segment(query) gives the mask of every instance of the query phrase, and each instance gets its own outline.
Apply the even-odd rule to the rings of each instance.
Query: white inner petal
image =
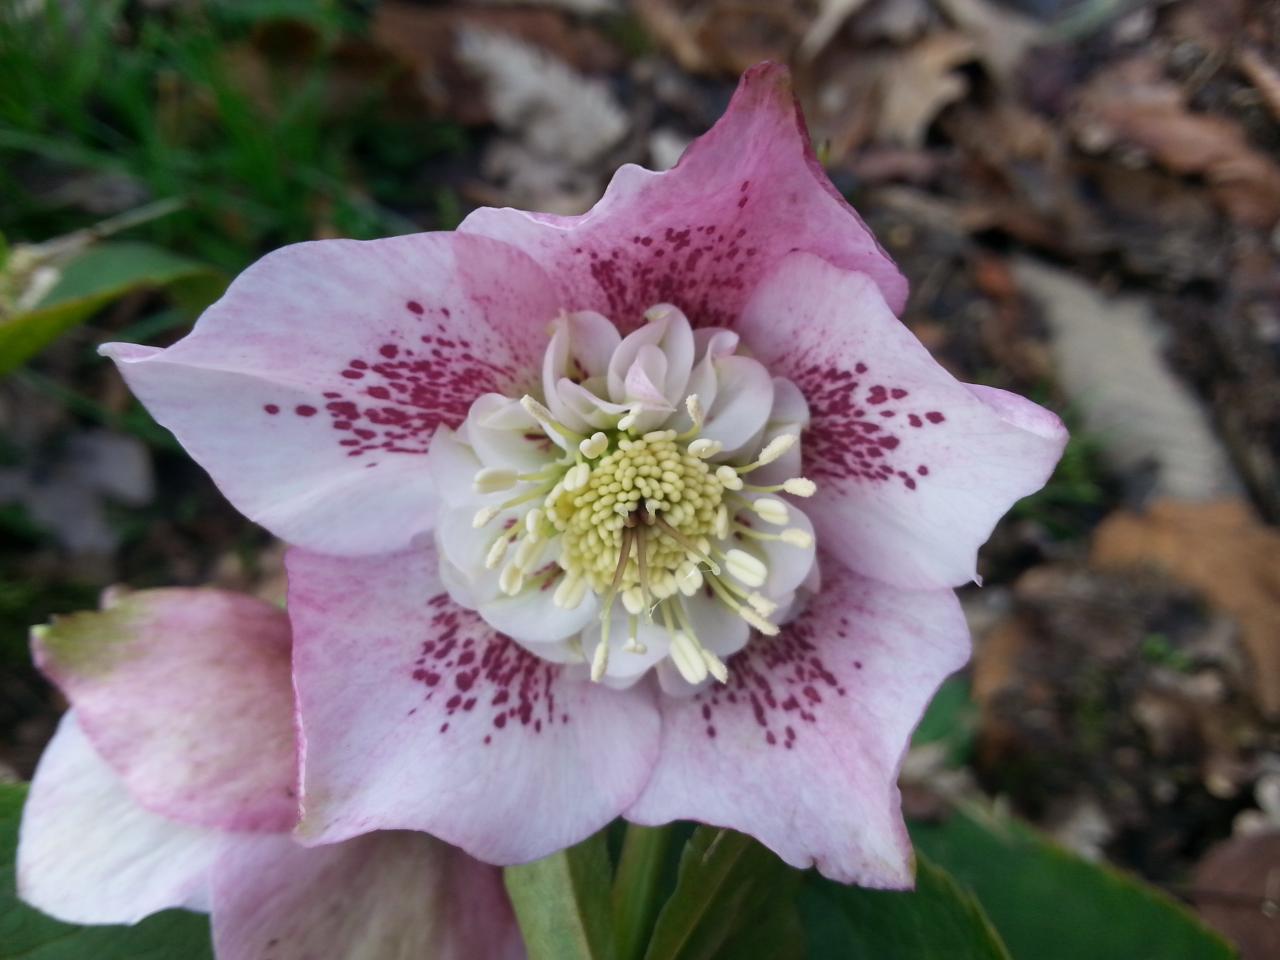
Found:
[[[454,599],[477,610],[493,626],[540,657],[580,662],[593,678],[613,686],[629,686],[657,667],[663,687],[695,688],[728,679],[728,659],[756,637],[774,635],[807,583],[817,583],[812,527],[794,497],[812,494],[813,484],[799,475],[801,431],[809,416],[800,390],[739,351],[738,335],[721,329],[694,330],[676,307],[660,304],[646,312],[646,323],[626,337],[596,313],[564,314],[553,322],[541,372],[541,396],[480,396],[457,433],[442,432],[429,462],[449,507],[435,532]]]

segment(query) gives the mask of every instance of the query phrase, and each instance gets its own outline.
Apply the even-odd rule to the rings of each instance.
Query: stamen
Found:
[[[713,653],[702,647],[700,651],[703,660],[712,676],[720,683],[727,683],[728,679],[728,672],[727,667],[721,659]]]
[[[514,563],[510,563],[502,569],[499,580],[499,589],[508,596],[515,596],[520,592],[524,584],[525,571]]]
[[[680,440],[690,440],[697,436],[705,421],[705,411],[697,394],[696,393],[686,396],[685,407],[691,422],[691,426],[676,438]]]
[[[795,528],[790,528],[783,531],[779,538],[785,543],[804,549],[807,549],[813,546],[813,538],[811,534],[803,529]]]
[[[527,532],[530,536],[538,535],[545,520],[546,515],[544,509],[535,507],[526,514],[524,520],[524,525]]]
[[[751,592],[746,598],[749,605],[758,613],[764,617],[770,617],[776,610],[778,605],[773,601],[756,592]]]
[[[521,540],[516,549],[512,562],[527,572],[535,569],[548,542],[542,538],[530,535]]]
[[[744,489],[748,492],[762,494],[784,492],[799,497],[805,498],[813,496],[817,488],[815,482],[803,477],[796,477],[787,480],[780,484],[764,485],[745,484]]]
[[[730,530],[728,509],[725,505],[721,504],[717,511],[714,523],[713,532],[718,539],[726,539],[729,535]]]
[[[593,682],[599,682],[605,674],[607,669],[609,656],[609,646],[606,638],[602,637],[595,650],[592,660],[590,675]]]
[[[590,437],[582,441],[579,445],[579,452],[588,459],[596,459],[608,450],[609,442],[607,435],[602,432],[596,432]]]
[[[807,478],[803,477],[797,477],[786,480],[782,485],[784,491],[795,496],[807,498],[813,496],[816,491],[816,484]]]
[[[473,518],[473,528],[478,529],[488,524],[501,512],[530,501],[543,498],[548,489],[544,486],[519,496],[512,498],[495,507],[485,507],[478,511]]]
[[[578,463],[569,469],[562,480],[565,491],[573,492],[585,487],[590,477],[591,467],[585,463]]]
[[[627,652],[638,655],[642,655],[647,652],[647,646],[638,641],[638,618],[634,615],[629,617],[628,638],[623,649]]]
[[[736,468],[739,474],[746,474],[760,467],[773,462],[790,450],[798,441],[798,436],[794,434],[781,434],[769,442],[761,452],[755,461],[743,467]]]
[[[715,474],[717,478],[726,489],[734,491],[742,490],[743,482],[738,474],[746,471],[742,468],[737,468],[727,465],[722,465],[716,469]]]
[[[730,550],[724,555],[728,572],[743,583],[751,587],[759,587],[763,585],[768,575],[768,567],[756,557],[740,549]]]
[[[646,610],[647,604],[641,589],[638,586],[629,588],[620,594],[622,603],[624,607],[631,616],[636,617]]]
[[[703,585],[703,576],[698,567],[690,561],[685,561],[677,570],[675,576],[677,588],[686,597],[693,597]]]
[[[723,444],[719,441],[708,438],[700,438],[692,441],[688,446],[687,449],[690,454],[701,459],[708,459],[720,452],[723,448]]]
[[[479,494],[486,494],[498,492],[509,489],[517,483],[519,478],[516,471],[504,468],[486,467],[478,471],[473,480],[473,490]]]
[[[501,563],[512,540],[510,533],[504,533],[497,538],[491,546],[486,555],[485,564],[486,569],[492,570],[497,568]]]
[[[718,598],[736,614],[761,633],[770,636],[776,636],[779,631],[778,627],[751,609],[740,604],[731,594],[727,588],[725,582],[715,577],[709,577],[706,582],[712,587]]]
[[[530,395],[526,394],[520,400],[521,405],[539,424],[549,436],[554,432],[559,434],[568,440],[578,445],[586,438],[557,421],[549,409]]]
[[[569,573],[564,576],[553,595],[553,603],[561,609],[572,610],[577,608],[585,597],[588,586],[584,578],[575,573]]]
[[[750,504],[750,508],[755,514],[768,523],[779,526],[785,526],[789,520],[789,512],[785,503],[775,498],[764,497],[756,500]]]
[[[709,666],[702,656],[702,650],[687,634],[677,631],[672,634],[669,649],[669,656],[683,678],[692,685],[698,685],[708,677]]]
[[[734,524],[733,531],[735,535],[757,541],[781,542],[804,549],[810,548],[813,544],[813,536],[801,528],[789,528],[777,534],[764,532],[741,524]]]

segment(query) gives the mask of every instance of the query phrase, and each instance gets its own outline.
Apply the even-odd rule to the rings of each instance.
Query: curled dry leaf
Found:
[[[1280,218],[1280,167],[1248,142],[1240,126],[1224,117],[1192,112],[1181,87],[1164,77],[1157,61],[1137,56],[1100,71],[1083,91],[1073,123],[1076,138],[1086,149],[1098,150],[1121,144],[1142,149],[1155,162],[1178,174],[1203,176],[1212,189],[1216,201],[1233,220],[1248,227],[1271,228]]]

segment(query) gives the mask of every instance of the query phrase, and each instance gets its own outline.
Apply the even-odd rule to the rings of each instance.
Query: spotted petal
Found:
[[[422,463],[437,425],[459,425],[475,397],[536,376],[547,325],[560,305],[545,274],[526,256],[502,243],[478,237],[433,232],[366,242],[335,240],[298,244],[271,253],[245,271],[184,339],[165,350],[126,344],[103,346],[155,419],[170,429],[239,510],[288,541],[331,553],[362,554],[400,549],[431,527],[436,498]]]
[[[74,614],[32,632],[35,661],[72,701],[83,729],[99,753],[142,807],[181,822],[230,830],[289,830],[298,819],[288,621],[282,610],[252,597],[216,590],[164,589],[125,594],[101,612]]]
[[[976,553],[999,518],[1018,500],[1044,485],[1065,447],[1067,432],[1055,414],[1007,392],[960,383],[947,373],[894,316],[872,280],[805,253],[786,257],[747,303],[739,329],[753,353],[773,371],[794,381],[808,402],[811,418],[803,435],[804,471],[818,486],[818,493],[806,508],[818,532],[819,543],[859,573],[907,588],[926,589],[957,585],[976,578]]]
[[[321,956],[357,960],[515,960],[524,954],[499,872],[423,834],[384,832],[329,846],[305,849],[283,836],[239,849],[220,860],[212,877],[212,915],[215,950],[219,960],[312,960]]]
[[[601,201],[583,217],[565,217],[485,207],[469,215],[459,231],[502,239],[528,252],[557,280],[566,308],[599,310],[626,331],[639,325],[644,309],[666,301],[683,309],[695,326],[732,326],[761,275],[781,256],[795,249],[819,252],[833,262],[872,277],[895,310],[905,302],[906,282],[862,221],[831,184],[815,158],[784,66],[766,62],[746,72],[726,113],[714,127],[691,146],[674,169],[660,174],[630,164],[619,169]]]
[[[513,863],[537,858],[585,838],[611,820],[638,795],[655,761],[659,719],[648,687],[617,692],[589,681],[585,667],[554,665],[532,655],[450,600],[441,583],[434,549],[371,558],[341,559],[295,551],[289,555],[290,609],[295,638],[295,674],[303,742],[303,820],[298,832],[304,843],[327,843],[383,828],[427,831],[490,863]]]
[[[910,846],[900,812],[897,773],[912,730],[942,679],[963,664],[969,653],[968,631],[952,591],[906,592],[853,574],[826,558],[827,584],[808,609],[773,639],[758,637],[729,662],[729,684],[709,687],[692,697],[668,697],[660,701],[663,715],[661,759],[643,795],[625,815],[643,825],[687,818],[750,833],[796,868],[812,866],[832,879],[874,887],[905,888],[912,882]]]

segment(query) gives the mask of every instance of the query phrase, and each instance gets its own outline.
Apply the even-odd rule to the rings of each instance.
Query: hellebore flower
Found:
[[[1009,505],[1043,485],[1066,441],[1060,420],[1023,398],[953,380],[898,321],[906,282],[815,161],[784,69],[767,63],[746,73],[726,115],[666,174],[623,166],[594,210],[578,218],[482,208],[452,232],[366,242],[326,241],[283,248],[249,268],[182,341],[164,350],[115,343],[104,348],[157,419],[168,426],[242,511],[296,546],[288,561],[303,749],[303,842],[333,842],[379,828],[424,829],[494,863],[530,860],[581,839],[620,814],[644,825],[688,818],[750,832],[790,863],[873,886],[910,885],[910,855],[894,781],[910,733],[937,684],[968,657],[968,635],[951,588],[975,577],[977,548]]]
[[[298,816],[288,620],[283,611],[250,597],[210,590],[168,589],[117,597],[102,613],[77,614],[33,632],[35,660],[73,704],[40,761],[23,814],[18,853],[18,889],[22,899],[57,918],[82,924],[133,923],[156,911],[178,906],[210,913],[218,960],[256,960],[267,955],[284,960],[319,956],[397,958],[519,957],[524,954],[499,871],[420,833],[380,832],[322,848],[301,847],[288,835]]]

